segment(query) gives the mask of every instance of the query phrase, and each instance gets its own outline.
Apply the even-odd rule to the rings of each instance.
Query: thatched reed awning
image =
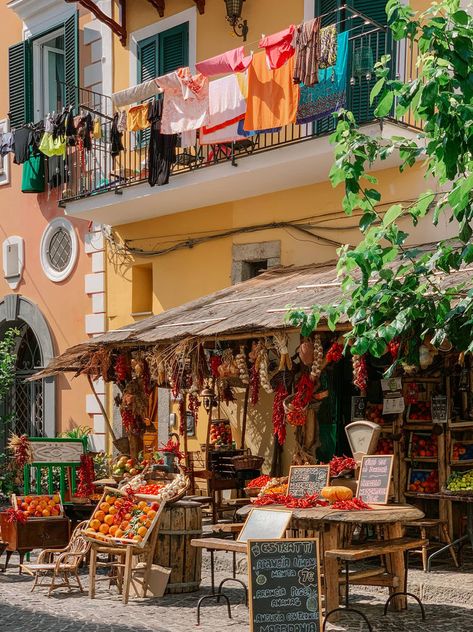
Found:
[[[107,333],[70,348],[60,356],[52,360],[48,367],[36,375],[35,379],[69,371],[78,372],[92,352],[101,347],[109,348],[167,346],[189,338],[202,342],[213,340],[250,338],[268,335],[278,330],[295,331],[285,320],[289,307],[310,310],[313,304],[337,304],[341,297],[341,283],[336,274],[335,264],[273,268],[255,278],[237,284],[135,323]],[[465,283],[468,287],[472,286],[472,268],[466,268],[461,271],[439,277],[439,285],[444,287]],[[339,329],[348,328],[348,319],[342,319]],[[326,328],[321,324],[318,329]]]

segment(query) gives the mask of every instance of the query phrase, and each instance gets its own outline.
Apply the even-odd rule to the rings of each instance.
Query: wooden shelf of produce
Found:
[[[409,483],[408,478],[412,463],[430,463],[435,470],[435,463],[437,466],[440,490],[445,484],[448,477],[447,458],[449,451],[447,432],[437,435],[437,457],[411,457],[407,452],[409,445],[409,433],[414,432],[433,434],[433,422],[428,420],[414,420],[407,417],[411,411],[409,407],[405,412],[405,417],[400,424],[404,440],[404,446],[399,442],[401,452],[399,461],[401,502],[406,502],[407,498],[414,499],[419,497],[417,493],[408,490]],[[443,392],[443,381],[441,377],[432,377],[415,376],[403,378],[403,395],[407,397],[407,389],[409,384],[416,383],[423,386],[419,391],[419,402],[430,402],[432,395],[438,392]],[[448,501],[432,498],[432,501],[438,502],[438,514],[441,519],[448,521],[450,533],[452,533],[452,526],[451,505]],[[427,500],[423,496],[421,500]]]
[[[425,493],[419,494],[415,492],[413,492],[407,491],[403,493],[406,498],[417,498],[420,496],[423,500],[438,501],[438,499],[434,497],[435,498],[428,499],[430,498],[426,498],[426,494]]]

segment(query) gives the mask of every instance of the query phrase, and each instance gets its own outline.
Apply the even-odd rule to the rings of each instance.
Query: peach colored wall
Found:
[[[42,234],[49,221],[56,217],[63,217],[64,213],[57,203],[58,190],[53,190],[48,198],[48,194],[21,194],[21,179],[22,167],[14,164],[10,155],[10,183],[0,187],[0,245],[7,236],[18,235],[25,240],[25,267],[22,281],[16,290],[11,290],[1,272],[0,279],[0,298],[14,292],[27,298],[37,305],[49,324],[56,353],[62,352],[68,347],[86,339],[84,320],[85,314],[91,312],[91,301],[84,291],[84,275],[91,272],[90,257],[84,253],[84,238],[88,230],[88,221],[72,220],[79,243],[79,253],[75,268],[68,279],[56,284],[46,277],[40,264],[40,243]],[[83,377],[72,382],[71,375],[58,377],[56,390],[57,432],[75,425],[88,425],[91,421],[85,410],[85,395],[88,391],[88,385]],[[6,118],[9,106],[8,99],[8,47],[22,40],[22,23],[12,10],[3,1],[0,6],[0,20],[2,36],[2,45],[0,49],[0,119]]]

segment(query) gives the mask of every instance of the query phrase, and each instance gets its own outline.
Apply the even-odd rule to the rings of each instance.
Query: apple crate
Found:
[[[428,401],[418,401],[409,405],[407,412],[407,422],[413,424],[432,424],[431,404],[430,400]]]
[[[158,503],[156,497],[140,494],[129,496],[125,493],[112,488],[105,487],[103,494],[87,524],[84,534],[88,539],[111,545],[119,544],[130,545],[140,548],[145,546],[165,506],[165,502]],[[123,516],[119,515],[125,503],[132,503]],[[150,511],[154,513],[149,516]]]
[[[413,460],[421,461],[423,460],[436,461],[438,457],[438,441],[437,436],[427,432],[423,432],[411,431],[409,436],[408,453],[408,457]]]
[[[407,491],[411,493],[435,493],[439,491],[439,484],[438,471],[432,468],[427,469],[411,467],[409,470]]]
[[[12,494],[11,499],[11,503],[14,509],[27,512],[32,510],[27,507],[34,507],[35,511],[35,514],[28,514],[28,520],[35,520],[47,518],[64,518],[64,509],[61,496],[59,492],[53,494],[30,494],[20,495]],[[34,515],[41,510],[42,515]],[[59,513],[51,513],[53,509]],[[44,513],[45,511],[49,513]]]
[[[451,464],[460,464],[469,465],[473,463],[473,440],[455,440],[451,442],[451,447],[450,460]]]

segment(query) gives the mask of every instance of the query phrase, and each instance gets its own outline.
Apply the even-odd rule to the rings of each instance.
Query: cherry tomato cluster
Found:
[[[147,495],[157,495],[162,488],[164,486],[157,484],[148,484],[140,487],[137,491],[137,493]]]
[[[331,505],[332,510],[333,509],[349,511],[372,510],[370,509],[372,508],[359,498],[355,497],[350,500],[341,501],[337,501]]]

